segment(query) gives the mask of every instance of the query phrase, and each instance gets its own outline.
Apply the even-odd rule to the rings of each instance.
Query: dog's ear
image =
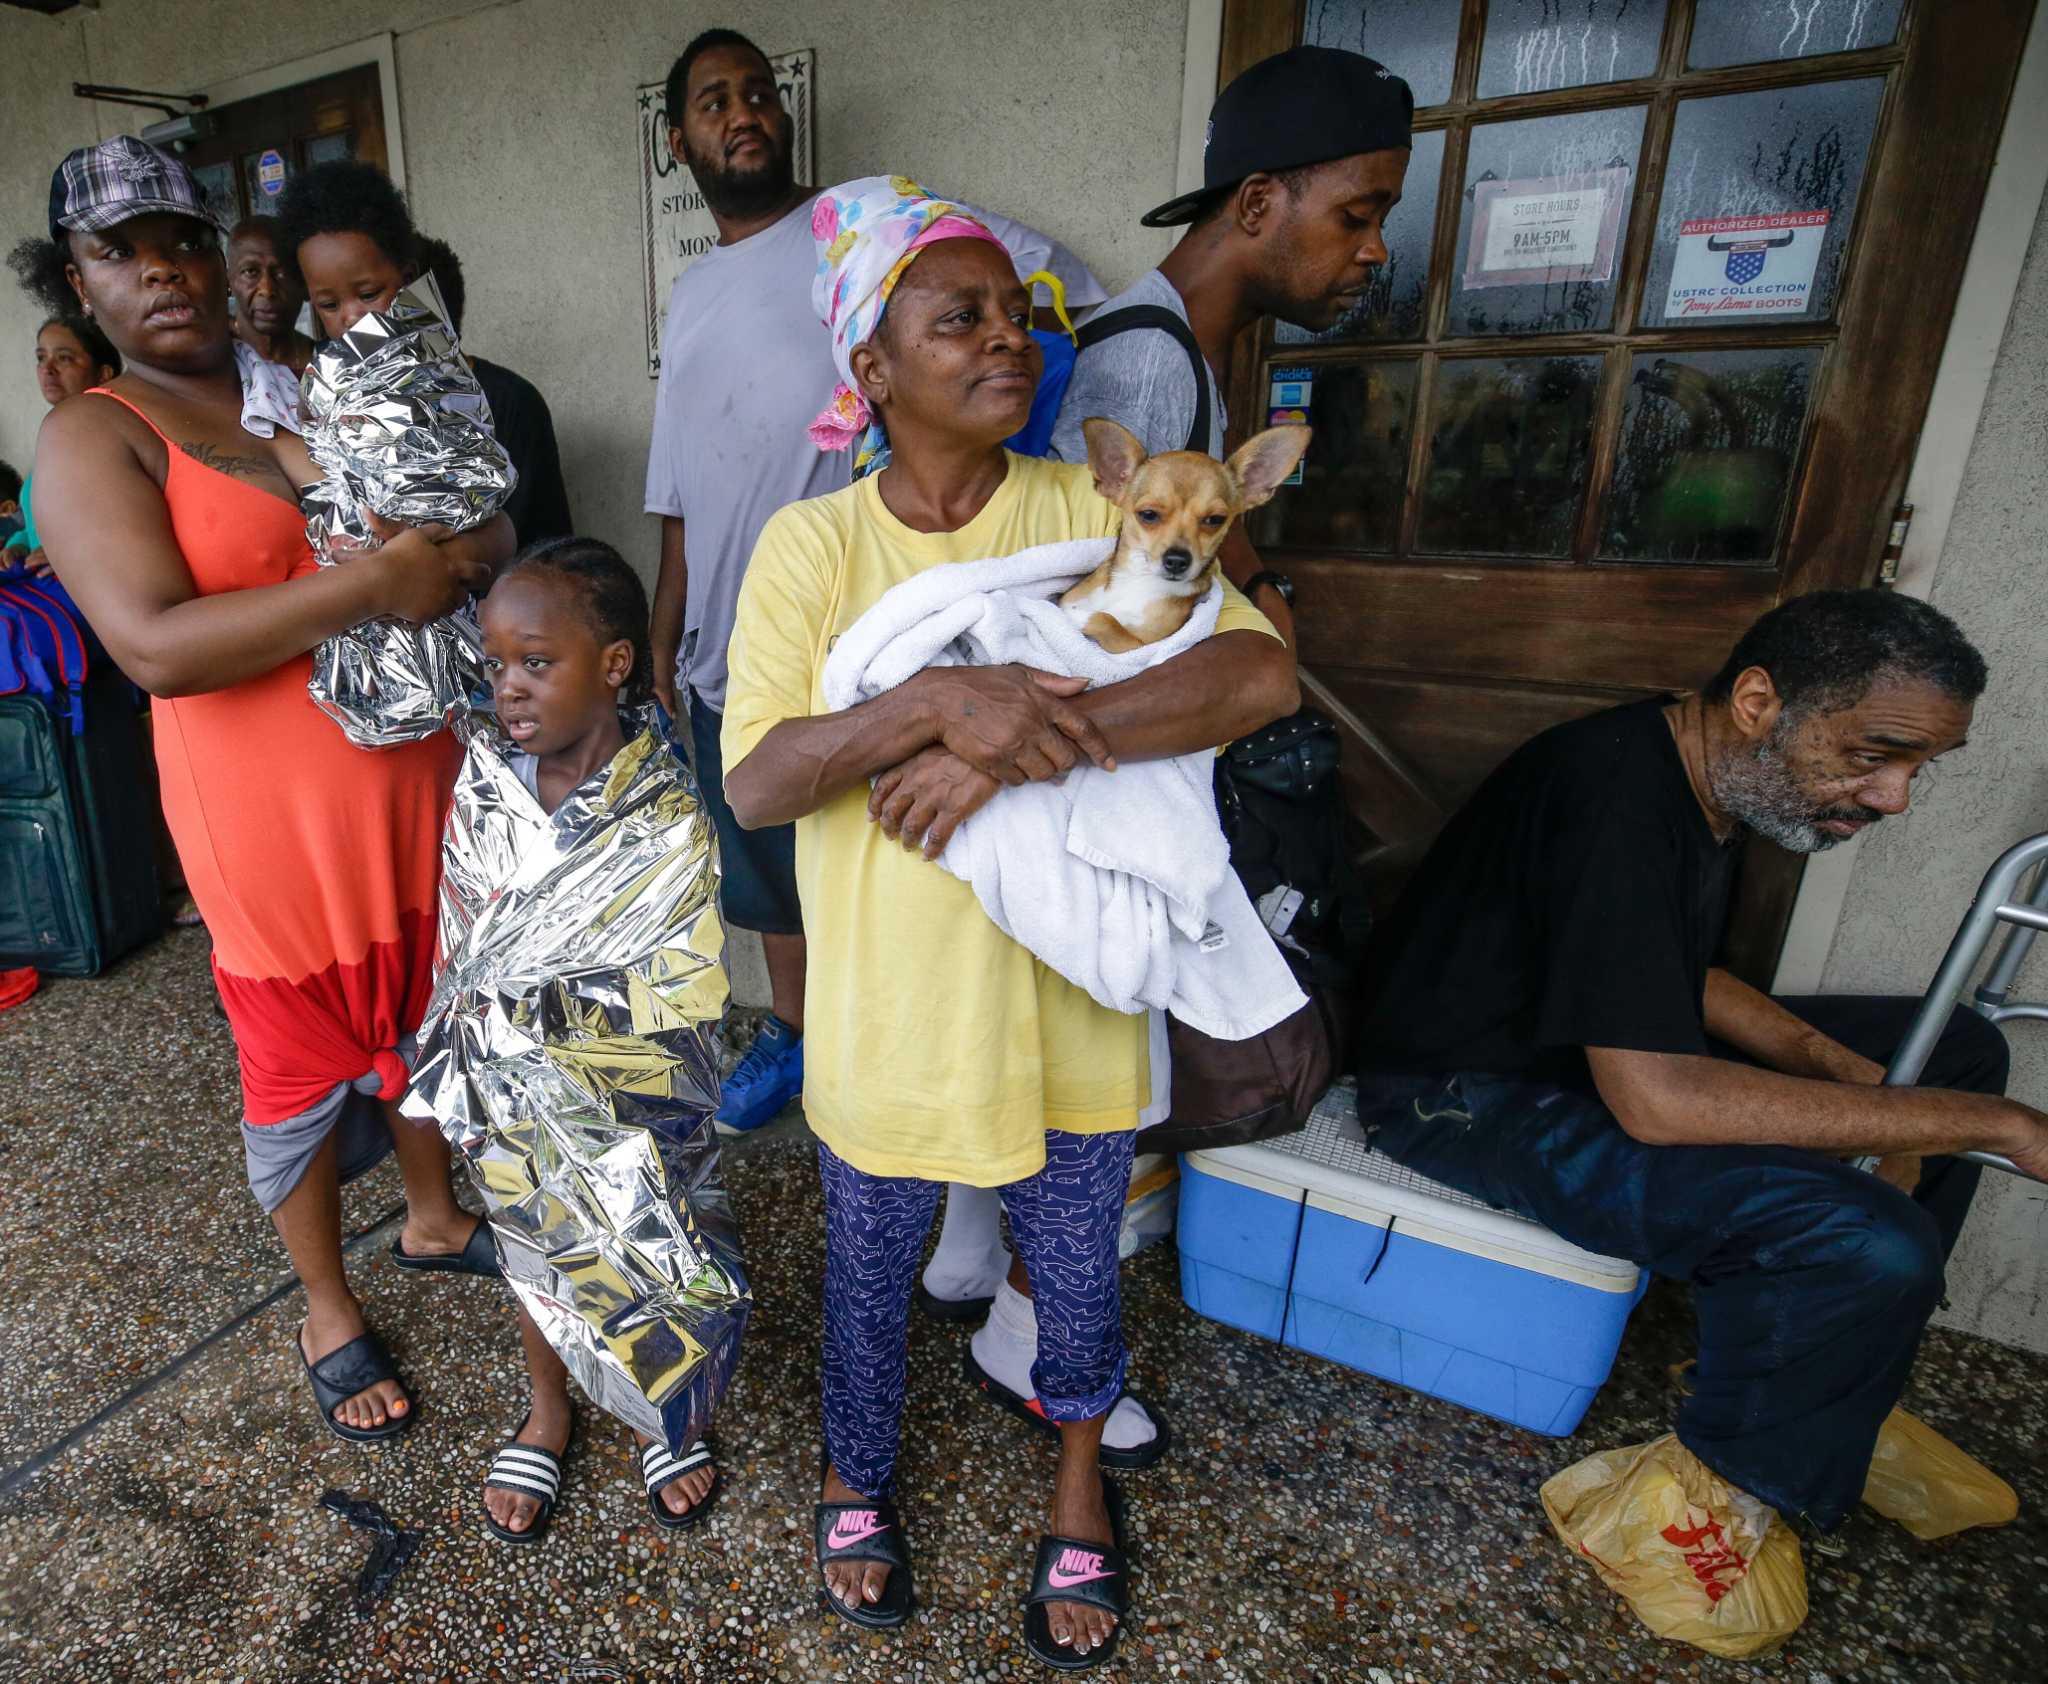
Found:
[[[1313,430],[1305,425],[1291,424],[1272,427],[1253,436],[1230,457],[1226,466],[1240,487],[1242,511],[1256,508],[1268,502],[1283,481],[1292,473],[1309,444]]]
[[[1111,502],[1121,502],[1137,470],[1148,457],[1141,442],[1130,430],[1113,420],[1093,417],[1083,421],[1082,428],[1087,447],[1088,460],[1097,490]]]

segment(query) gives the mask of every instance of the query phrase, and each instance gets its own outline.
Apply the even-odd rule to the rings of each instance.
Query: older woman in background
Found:
[[[258,216],[245,219],[230,232],[228,243],[228,285],[235,304],[234,335],[267,361],[283,365],[302,377],[314,351],[314,342],[295,327],[308,298],[295,261],[279,243],[275,218]]]

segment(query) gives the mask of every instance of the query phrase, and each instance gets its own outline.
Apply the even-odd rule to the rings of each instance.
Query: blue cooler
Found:
[[[1199,1314],[1535,1431],[1560,1436],[1573,1432],[1609,1371],[1627,1320],[1647,1283],[1633,1263],[1585,1252],[1536,1225],[1417,1175],[1365,1145],[1349,1082],[1331,1090],[1301,1133],[1267,1144],[1191,1152],[1183,1160],[1178,1227],[1184,1300]]]

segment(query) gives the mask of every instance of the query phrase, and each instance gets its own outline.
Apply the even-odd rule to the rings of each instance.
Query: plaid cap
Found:
[[[224,231],[225,224],[209,204],[203,188],[186,165],[176,157],[134,137],[123,135],[71,152],[52,175],[49,212],[51,238],[61,243],[64,230],[102,231],[139,216],[157,213],[190,215]]]

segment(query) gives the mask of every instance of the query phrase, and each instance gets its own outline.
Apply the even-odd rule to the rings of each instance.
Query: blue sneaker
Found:
[[[713,1120],[724,1133],[746,1133],[771,1122],[803,1088],[803,1044],[800,1032],[772,1014],[765,1019],[750,1049],[723,1083],[721,1106]]]

